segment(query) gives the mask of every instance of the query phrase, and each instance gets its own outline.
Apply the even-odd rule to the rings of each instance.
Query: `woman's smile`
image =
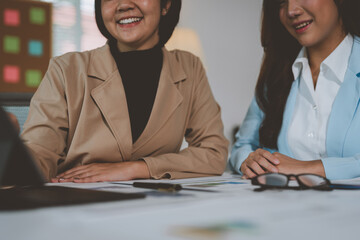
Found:
[[[293,26],[295,28],[295,32],[299,34],[303,33],[304,32],[308,29],[309,29],[313,21],[314,20],[309,20],[307,21],[303,21],[294,23]]]
[[[117,25],[118,23],[120,27],[125,28],[130,28],[138,25],[143,19],[143,17],[134,17],[130,16],[132,17],[127,17],[121,18],[118,22],[117,20]]]

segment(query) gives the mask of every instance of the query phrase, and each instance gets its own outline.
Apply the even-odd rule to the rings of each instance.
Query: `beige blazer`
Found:
[[[70,53],[52,59],[42,82],[32,99],[28,118],[24,126],[22,138],[36,159],[45,175],[49,179],[57,174],[75,166],[97,162],[117,162],[144,159],[148,166],[152,178],[183,178],[222,174],[225,168],[228,150],[228,143],[223,134],[223,125],[221,119],[220,108],[215,101],[210,89],[203,67],[199,59],[192,54],[182,51],[168,51],[163,49],[163,66],[154,105],[148,122],[142,134],[133,145],[132,141],[131,130],[125,93],[116,64],[109,50],[109,45],[94,50],[78,53]],[[184,136],[189,145],[186,149],[180,151]]]

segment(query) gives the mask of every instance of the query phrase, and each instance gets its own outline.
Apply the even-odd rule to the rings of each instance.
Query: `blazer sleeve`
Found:
[[[229,162],[234,171],[240,174],[243,174],[240,170],[241,165],[251,152],[255,151],[259,146],[259,129],[263,119],[263,113],[259,107],[257,103],[255,98],[253,98],[248,110],[245,118],[236,136],[236,141],[231,151]]]
[[[160,155],[153,157],[147,157],[143,158],[149,168],[151,177],[156,179],[165,178],[175,179],[216,175],[221,175],[224,171],[226,166],[228,154],[228,142],[223,133],[223,124],[221,118],[221,113],[219,105],[216,102],[211,91],[205,72],[200,60],[197,57],[194,63],[194,76],[195,86],[192,96],[191,109],[189,113],[189,118],[186,128],[185,139],[189,146],[177,153],[169,153]]]
[[[66,142],[68,131],[68,119],[66,98],[64,90],[64,78],[62,69],[56,61],[52,59],[49,64],[49,68],[42,81],[38,89],[32,98],[28,117],[26,122],[24,125],[24,130],[21,136],[25,144],[28,148],[37,162],[44,175],[48,180],[52,177],[56,176],[57,172],[57,165],[65,160]]]
[[[350,157],[340,158],[342,157],[330,157],[321,159],[322,162],[325,170],[326,177],[331,180],[346,179],[355,178],[360,177],[360,154]]]

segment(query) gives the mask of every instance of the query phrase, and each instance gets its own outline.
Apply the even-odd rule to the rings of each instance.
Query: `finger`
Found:
[[[243,171],[242,169],[243,174],[247,176],[248,178],[252,178],[256,176],[257,176],[251,169],[246,166],[244,166]]]
[[[57,178],[51,178],[50,182],[53,183],[58,183],[59,181],[59,179]]]
[[[273,164],[278,165],[280,162],[281,161],[268,151],[262,149],[261,153],[259,154],[263,155],[261,156],[265,158]]]
[[[266,173],[265,172],[261,167],[258,162],[254,161],[252,162],[247,166],[252,170],[252,171],[258,175]]]
[[[74,171],[71,173],[63,175],[62,178],[71,178],[87,173],[89,174],[92,170],[88,168],[84,169],[80,169],[76,171]],[[85,177],[87,177],[86,175]]]
[[[85,172],[80,173],[76,175],[74,175],[74,179],[80,179],[92,177],[92,176],[96,175],[98,175],[94,172],[85,171]]]
[[[69,182],[73,182],[73,178],[58,178],[58,182],[61,183]]]
[[[92,165],[80,165],[82,166],[78,166],[68,170],[56,176],[59,177],[65,177],[63,176],[68,175],[80,170],[83,170],[88,168]]]
[[[270,172],[278,173],[276,172],[278,172],[278,168],[273,165],[266,159],[263,158],[259,160],[258,163],[262,168]]]
[[[74,182],[77,183],[84,183],[99,182],[100,180],[99,181],[99,176],[97,175],[92,176],[83,178],[74,178]]]

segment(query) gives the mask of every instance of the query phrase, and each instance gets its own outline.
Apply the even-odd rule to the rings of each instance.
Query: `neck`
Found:
[[[117,47],[120,52],[128,52],[133,51],[146,50],[154,48],[158,43],[159,45],[159,37],[155,37],[156,38],[152,38],[144,44],[145,43],[140,43],[136,42],[131,44],[128,44],[123,42],[117,41]],[[155,34],[157,35],[157,31]]]
[[[344,39],[346,35],[342,30],[341,32],[334,35],[338,37],[332,37],[328,39],[330,40],[325,41],[320,44],[309,47],[306,48],[307,52],[309,63],[313,78],[314,86],[315,87],[320,70],[320,66],[323,61],[333,52]]]

